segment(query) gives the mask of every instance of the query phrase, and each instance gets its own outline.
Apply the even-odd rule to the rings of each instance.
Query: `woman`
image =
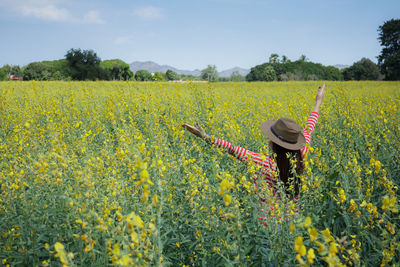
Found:
[[[245,162],[252,162],[259,166],[257,177],[255,179],[259,178],[268,183],[272,191],[273,195],[277,195],[277,189],[278,179],[282,182],[285,188],[286,194],[289,198],[295,198],[295,203],[297,199],[301,182],[299,176],[304,170],[303,160],[308,153],[308,148],[304,144],[310,144],[312,134],[315,128],[323,98],[325,89],[325,82],[322,87],[319,87],[316,97],[316,104],[308,119],[305,129],[302,132],[299,125],[291,119],[285,118],[281,118],[275,121],[273,120],[267,121],[261,124],[261,130],[269,139],[269,146],[275,155],[261,155],[217,138],[211,138],[197,122],[195,127],[185,123],[181,125],[191,133],[203,139],[208,143],[226,149],[228,153]],[[267,202],[264,196],[267,195],[263,193],[261,197],[264,203],[268,202],[270,208],[262,210],[264,214],[269,212],[270,217],[275,216],[274,207],[269,198]],[[278,212],[279,218],[278,222],[282,220]],[[290,217],[288,213],[285,217]],[[263,220],[267,219],[265,215]],[[295,212],[298,212],[296,208]]]

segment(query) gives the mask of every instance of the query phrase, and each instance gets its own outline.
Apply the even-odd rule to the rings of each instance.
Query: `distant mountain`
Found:
[[[171,70],[179,74],[192,75],[196,76],[200,76],[201,72],[202,71],[195,69],[197,70],[192,71],[188,70],[180,70],[171,66],[167,65],[160,65],[154,62],[150,61],[140,62],[142,61],[135,61],[130,64],[130,69],[133,73],[139,70],[146,70],[153,73],[156,72],[160,72],[164,73],[168,70]]]
[[[201,75],[201,70],[195,69],[197,70],[190,71],[192,70],[181,70],[171,66],[167,65],[160,65],[154,62],[150,61],[140,62],[142,61],[135,61],[130,64],[130,69],[133,73],[139,70],[146,70],[153,73],[156,72],[160,72],[164,73],[168,70],[171,70],[179,74],[181,74],[199,76]],[[251,71],[249,70],[237,67],[219,72],[219,76],[222,77],[228,77],[235,71],[239,72],[239,74],[244,75],[246,75]]]
[[[250,72],[250,70],[241,68],[239,67],[235,67],[233,68],[219,72],[219,76],[222,77],[230,77],[232,73],[236,71],[236,73],[237,71],[240,75],[245,76]]]

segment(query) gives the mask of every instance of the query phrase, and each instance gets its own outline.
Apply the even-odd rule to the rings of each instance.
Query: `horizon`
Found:
[[[286,55],[292,62],[305,55],[309,61],[326,65],[350,65],[364,57],[376,62],[381,50],[378,39],[378,28],[386,21],[398,17],[396,10],[400,10],[400,2],[392,0],[383,3],[357,0],[351,1],[322,2],[315,0],[304,1],[300,8],[294,0],[283,3],[257,0],[205,0],[200,3],[183,1],[134,1],[120,0],[111,2],[88,0],[83,1],[71,0],[1,0],[0,5],[0,22],[4,26],[1,48],[0,67],[6,64],[24,66],[31,62],[62,59],[70,48],[92,50],[103,60],[118,58],[130,64],[136,61],[151,61],[161,65],[168,65],[181,70],[200,70],[210,65],[214,65],[221,71],[236,67],[247,69],[268,61],[269,55],[276,52],[279,56]]]

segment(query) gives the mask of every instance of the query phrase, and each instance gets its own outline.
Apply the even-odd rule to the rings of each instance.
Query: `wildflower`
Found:
[[[229,206],[232,201],[232,199],[231,195],[227,194],[225,194],[223,198],[224,202],[225,202],[225,206]]]
[[[307,255],[307,259],[310,264],[313,264],[314,263],[315,255],[313,247],[312,249],[311,247],[308,251]]]
[[[383,210],[387,210],[389,206],[390,202],[388,197],[386,195],[382,201],[382,208]]]
[[[386,228],[393,236],[395,233],[395,229],[394,231],[395,226],[396,225],[394,225],[389,222],[388,222],[386,226]]]
[[[117,264],[121,265],[122,266],[132,266],[133,264],[133,262],[132,257],[131,259],[129,255],[124,255],[118,262],[117,260]]]
[[[325,230],[321,231],[321,233],[325,238],[327,242],[331,242],[335,240],[334,239],[330,233],[329,229],[327,227]]]
[[[126,221],[128,222],[128,226],[132,227],[133,226],[139,227],[139,228],[143,229],[144,227],[144,223],[142,219],[137,215],[133,212],[127,216]]]
[[[222,180],[219,186],[219,195],[221,195],[226,191],[230,190],[232,186],[230,182],[225,178],[223,181]]]
[[[310,227],[312,223],[312,220],[308,215],[305,219],[304,226],[305,228],[309,228]]]
[[[329,251],[331,254],[335,256],[338,251],[337,246],[335,242],[331,242],[330,244]]]
[[[352,212],[357,209],[357,205],[353,199],[351,199],[350,202],[350,206],[348,210],[350,212]]]
[[[290,228],[290,232],[293,233],[296,231],[295,225],[292,223],[291,222],[289,226]]]
[[[131,239],[132,242],[137,246],[139,243],[139,237],[137,232],[133,231],[132,231],[130,235]]]
[[[342,203],[346,201],[346,196],[344,190],[341,188],[339,188],[338,191],[340,199],[340,203]]]
[[[303,238],[302,236],[298,236],[295,240],[295,245],[294,249],[302,256],[305,256],[306,254],[306,248],[303,243]]]
[[[317,230],[315,229],[317,228],[310,228],[309,227],[308,232],[310,236],[310,241],[313,241],[317,239],[319,235]]]

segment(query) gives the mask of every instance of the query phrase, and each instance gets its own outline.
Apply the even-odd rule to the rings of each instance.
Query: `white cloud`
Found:
[[[104,24],[105,22],[100,16],[99,12],[95,10],[91,10],[84,14],[83,17],[73,15],[69,10],[60,6],[61,0],[0,0],[0,8],[8,10],[19,15],[27,17],[31,17],[42,20],[64,22],[82,23],[89,24]]]
[[[106,23],[102,18],[101,20],[100,13],[96,10],[89,10],[84,16],[82,22],[86,23],[97,24],[104,24]]]
[[[161,8],[156,7],[152,6],[144,6],[146,7],[142,7],[135,9],[133,13],[137,16],[147,20],[156,20],[161,18],[164,17],[164,10]]]
[[[47,5],[45,6],[40,7],[28,6],[20,6],[19,8],[19,12],[24,16],[29,16],[34,17],[40,19],[54,21],[71,21],[74,19],[73,18],[69,12],[69,11],[63,8],[59,8],[53,5]]]

